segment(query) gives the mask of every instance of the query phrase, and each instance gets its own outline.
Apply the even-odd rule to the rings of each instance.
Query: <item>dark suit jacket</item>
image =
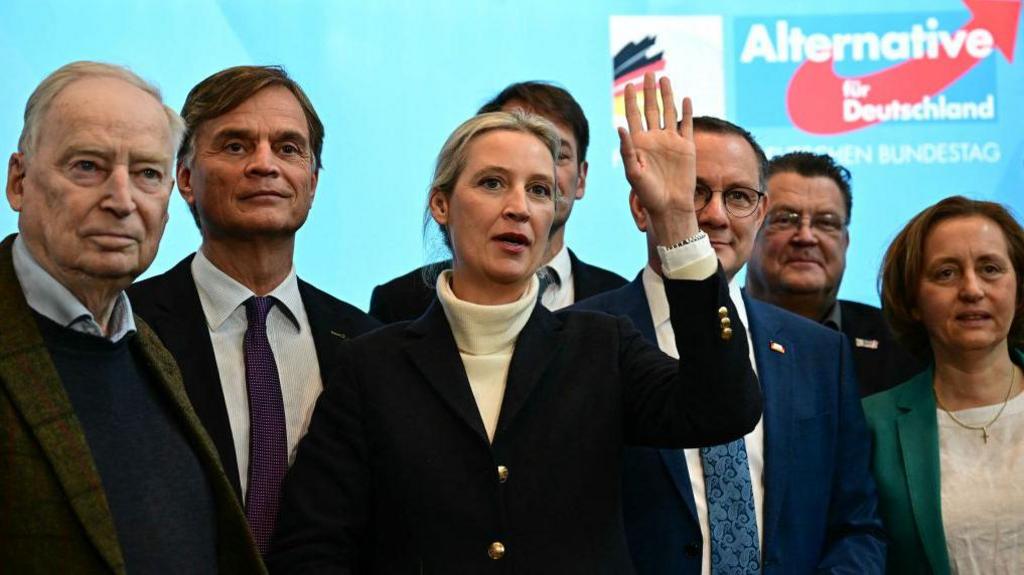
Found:
[[[743,294],[764,402],[764,455],[763,574],[840,573],[865,574],[882,572],[885,553],[874,484],[868,467],[869,445],[848,346],[841,334]],[[700,575],[702,559],[702,539],[685,457],[681,450],[629,448],[624,459],[623,505],[627,537],[638,574]],[[640,275],[627,286],[581,303],[577,306],[629,317],[649,341],[658,342]],[[785,353],[771,349],[772,342],[781,346]]]
[[[927,367],[927,362],[916,357],[899,345],[892,334],[879,308],[853,301],[839,300],[841,315],[841,330],[847,337],[853,348],[853,356],[860,388],[861,397],[889,389],[905,381]]]
[[[744,338],[720,339],[718,307],[731,306],[722,273],[702,282],[669,282],[666,290],[679,318],[676,334],[685,353],[677,363],[643,340],[627,320],[590,312],[566,311],[552,313],[538,304],[517,339],[493,444],[489,442],[449,325],[439,302],[415,322],[395,324],[348,343],[340,366],[320,400],[286,484],[271,566],[278,573],[438,573],[620,574],[631,572],[620,514],[620,458],[625,442],[676,446],[709,444],[740,436],[757,423],[761,399],[746,358],[747,348]],[[490,544],[502,542],[506,556],[496,561],[487,556]],[[499,477],[498,465],[508,469],[505,482]]]
[[[211,437],[237,495],[241,493],[239,474],[233,438],[208,328],[191,271],[192,254],[166,272],[133,285],[128,290],[134,311],[148,322],[178,363],[183,377],[185,388],[197,414]],[[299,291],[309,319],[321,375],[325,378],[333,366],[340,342],[348,338],[358,336],[379,326],[378,322],[358,309],[328,294],[299,279]]]
[[[0,245],[0,572],[24,574],[75,573],[125,573],[125,566],[113,519],[100,478],[83,431],[22,292],[11,262],[12,235]],[[188,402],[175,362],[145,323],[136,317],[138,332],[132,343],[133,352],[144,361],[165,399],[170,402],[207,476],[216,500],[219,569],[223,573],[265,573],[242,512],[210,441]]]
[[[435,286],[426,284],[423,279],[424,268],[422,267],[375,287],[372,293],[369,311],[370,315],[385,323],[391,323],[416,319],[424,313],[434,299]],[[579,301],[626,284],[627,280],[612,272],[580,261],[571,250],[569,250],[574,286],[574,299]],[[437,264],[440,269],[451,268],[451,260]]]

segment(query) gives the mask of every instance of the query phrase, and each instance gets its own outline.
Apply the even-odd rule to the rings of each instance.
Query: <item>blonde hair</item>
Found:
[[[538,138],[545,146],[551,154],[553,167],[557,161],[561,140],[556,127],[548,120],[538,115],[515,109],[507,112],[490,112],[477,115],[464,122],[454,130],[445,143],[437,157],[433,179],[430,186],[424,216],[424,230],[428,228],[433,221],[430,209],[430,198],[437,192],[449,197],[467,162],[467,151],[470,143],[477,137],[488,132],[500,130],[530,134]],[[446,248],[450,251],[451,247],[449,235],[445,226],[438,224]],[[553,199],[557,200],[561,191],[556,189]]]

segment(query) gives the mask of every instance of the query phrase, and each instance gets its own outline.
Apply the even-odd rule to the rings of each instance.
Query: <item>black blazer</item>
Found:
[[[718,309],[726,305],[736,334],[743,330],[731,304],[722,272],[702,282],[666,282],[681,359],[673,360],[645,341],[628,320],[599,313],[563,310],[554,314],[537,304],[516,342],[493,444],[489,442],[444,310],[437,301],[416,322],[394,324],[345,344],[339,365],[320,400],[285,485],[274,548],[269,564],[275,573],[423,573],[619,574],[632,572],[623,530],[620,491],[622,451],[626,443],[677,447],[717,444],[739,437],[756,426],[762,401],[749,365],[745,337],[722,340]],[[505,546],[503,558],[488,557],[495,541]]]
[[[926,368],[928,363],[916,357],[897,343],[879,308],[856,302],[844,300],[839,300],[841,319],[841,330],[848,338],[853,349],[853,357],[859,384],[861,398],[889,389],[909,379]]]
[[[424,266],[375,287],[372,291],[369,312],[372,316],[385,323],[413,320],[422,315],[434,299],[435,286],[423,282]],[[626,279],[610,271],[582,262],[569,250],[574,286],[574,301],[580,301],[603,292],[618,288],[626,284]],[[451,260],[436,264],[442,269],[451,267]]]
[[[165,273],[132,285],[127,291],[133,310],[150,325],[178,363],[190,401],[216,447],[237,495],[241,494],[239,473],[233,438],[210,336],[190,267],[193,255],[189,255]],[[336,361],[338,345],[343,340],[363,334],[379,326],[378,322],[360,310],[299,279],[298,283],[300,294],[308,316],[321,375],[326,378]]]

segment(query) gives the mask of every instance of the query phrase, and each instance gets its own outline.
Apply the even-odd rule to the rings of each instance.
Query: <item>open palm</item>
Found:
[[[649,73],[644,76],[644,110],[642,115],[636,101],[636,90],[631,84],[625,87],[625,106],[628,129],[619,128],[620,150],[627,179],[646,210],[654,218],[672,213],[692,214],[696,174],[696,155],[692,123],[692,103],[685,97],[682,104],[682,120],[678,123],[671,84],[667,76],[660,79],[662,110],[658,107],[657,88],[653,74]]]

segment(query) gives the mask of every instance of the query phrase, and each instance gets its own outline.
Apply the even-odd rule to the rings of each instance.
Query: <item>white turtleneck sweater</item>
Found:
[[[534,275],[524,294],[517,300],[510,303],[497,305],[482,305],[460,300],[451,289],[451,270],[444,270],[437,279],[436,292],[454,336],[488,439],[493,441],[506,387],[508,371],[518,335],[529,319],[537,299],[538,279]],[[663,275],[673,279],[702,280],[714,274],[717,268],[717,259],[709,241],[705,239],[669,250],[659,247]]]
[[[537,299],[538,279],[534,276],[524,294],[517,300],[510,303],[497,305],[481,305],[457,299],[450,286],[451,270],[446,270],[439,276],[436,287],[438,296],[453,333],[465,370],[489,440],[493,439],[503,399],[509,367],[517,337],[529,318]]]

